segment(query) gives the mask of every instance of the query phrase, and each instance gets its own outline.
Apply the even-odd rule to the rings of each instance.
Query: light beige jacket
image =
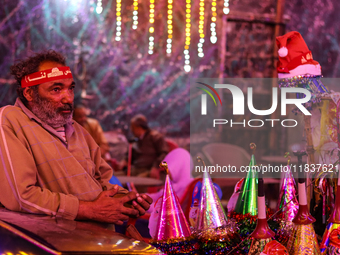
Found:
[[[109,182],[113,172],[107,163],[102,159],[100,149],[89,133],[75,121],[65,125],[67,144],[63,139],[53,128],[40,121],[18,98],[14,106],[7,106],[0,108],[0,203],[8,209],[15,211],[21,211],[39,214],[45,214],[74,220],[78,212],[79,200],[92,201],[105,189],[109,190],[113,187]],[[122,189],[122,193],[127,191]]]

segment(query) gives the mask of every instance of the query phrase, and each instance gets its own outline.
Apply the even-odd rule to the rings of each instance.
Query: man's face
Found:
[[[139,128],[135,123],[131,123],[130,127],[131,131],[135,137],[139,138],[140,134],[140,132]]]
[[[44,83],[38,85],[38,90],[32,92],[32,99],[28,101],[32,112],[40,119],[44,122],[53,127],[59,127],[64,125],[68,122],[72,120],[74,94],[75,82],[72,78],[56,80]],[[48,61],[42,63],[39,67],[39,71],[50,69],[56,67],[61,67],[62,65],[58,63]]]

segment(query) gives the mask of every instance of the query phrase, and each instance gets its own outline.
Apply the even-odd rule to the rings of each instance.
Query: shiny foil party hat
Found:
[[[340,235],[340,177],[340,172],[339,172],[336,195],[336,199],[334,207],[332,213],[330,217],[321,242],[320,247],[322,254],[336,254],[340,254],[340,243],[340,239],[337,240],[335,233],[339,233]],[[336,253],[336,251],[339,251],[339,253]]]
[[[264,247],[268,242],[272,241],[272,239],[275,235],[275,233],[269,228],[266,217],[266,207],[265,202],[264,189],[263,178],[259,178],[258,181],[258,215],[257,224],[255,229],[252,233],[251,235],[252,241],[248,255],[256,255],[263,251]]]
[[[250,146],[253,151],[249,165],[249,169],[250,169],[246,176],[246,177],[243,182],[238,199],[235,206],[235,213],[239,213],[244,215],[249,213],[249,214],[253,216],[257,215],[257,190],[258,178],[258,174],[256,170],[252,170],[252,167],[256,166],[256,163],[254,153],[256,146],[254,143],[251,143]]]
[[[157,231],[156,235],[155,240],[160,241],[172,239],[181,239],[189,237],[191,234],[190,230],[189,225],[185,217],[179,202],[178,198],[174,192],[172,186],[169,175],[169,173],[166,177],[162,203],[159,217],[157,225]],[[162,167],[167,169],[167,165]]]
[[[293,220],[294,225],[293,230],[290,236],[288,241],[287,248],[289,254],[293,255],[306,254],[313,255],[317,255],[321,254],[316,234],[313,227],[315,220],[310,213],[308,209],[307,201],[306,188],[305,181],[303,173],[299,172],[298,186],[299,202],[299,209],[297,214]],[[307,155],[305,151],[298,151],[293,153],[298,157],[298,165],[301,166],[302,164],[302,156]]]
[[[298,211],[299,205],[297,200],[296,195],[295,181],[292,175],[290,167],[290,157],[289,157],[287,166],[285,167],[284,168],[283,174],[282,185],[280,189],[280,193],[277,208],[277,210],[282,209],[282,213],[281,214],[282,220],[292,222],[292,221],[295,217]],[[286,153],[285,157],[286,157],[290,154]]]
[[[209,173],[206,170],[203,174],[200,209],[199,212],[197,225],[197,229],[201,231],[209,229],[215,229],[219,227],[226,226],[227,224],[227,218],[224,210],[218,195],[213,184]]]

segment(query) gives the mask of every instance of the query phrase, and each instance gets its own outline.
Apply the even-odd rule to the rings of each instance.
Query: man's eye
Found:
[[[61,90],[58,88],[54,88],[53,91],[55,92],[59,92]]]

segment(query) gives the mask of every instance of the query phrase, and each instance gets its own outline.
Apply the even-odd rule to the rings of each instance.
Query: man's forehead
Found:
[[[68,86],[74,84],[74,79],[72,78],[69,78],[65,79],[61,79],[47,82],[40,84],[48,87],[50,87],[56,85],[64,86]]]
[[[46,61],[42,62],[39,66],[39,70],[37,71],[43,71],[49,69],[51,69],[55,67],[61,67],[65,66],[61,64],[53,61]]]

